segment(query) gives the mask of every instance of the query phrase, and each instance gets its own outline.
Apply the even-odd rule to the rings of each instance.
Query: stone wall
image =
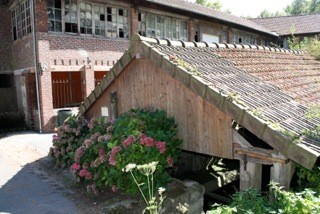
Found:
[[[168,189],[165,193],[166,196],[161,213],[179,214],[183,213],[183,210],[187,210],[185,213],[192,214],[201,214],[203,210],[204,200],[204,196],[205,190],[203,186],[198,183],[194,181],[189,180],[183,181],[176,180],[171,184],[169,185]]]

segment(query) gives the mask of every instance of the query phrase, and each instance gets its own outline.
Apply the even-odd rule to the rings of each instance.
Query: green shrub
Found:
[[[88,121],[83,117],[78,118],[73,115],[68,118],[63,124],[63,125],[57,128],[57,134],[53,135],[52,139],[53,143],[53,147],[50,150],[50,155],[54,157],[56,161],[56,165],[63,168],[68,167],[74,162],[74,158],[75,152],[82,143],[88,132]]]
[[[296,168],[296,172],[298,176],[298,190],[301,191],[305,189],[310,189],[316,192],[320,193],[320,167],[316,166],[315,166],[313,170],[309,170],[303,167],[304,166],[297,165]]]
[[[299,38],[292,35],[292,37],[288,39],[288,44],[290,48],[290,49],[297,50],[307,51],[318,60],[320,60],[320,42],[317,36],[313,38],[304,37],[302,40]]]
[[[68,166],[70,165],[69,160],[72,159],[71,169],[77,179],[77,181],[87,183],[88,191],[92,191],[96,193],[107,186],[111,187],[114,191],[118,189],[122,190],[128,193],[135,193],[138,189],[128,173],[124,173],[122,170],[127,164],[131,163],[140,164],[140,165],[154,161],[158,161],[156,173],[154,173],[154,180],[155,188],[163,186],[171,180],[168,171],[176,163],[180,153],[179,146],[181,142],[177,137],[177,127],[173,118],[168,117],[166,113],[160,110],[150,111],[139,109],[137,110],[132,110],[122,115],[114,121],[104,122],[104,118],[93,119],[86,123],[86,127],[82,130],[85,136],[80,143],[73,141],[76,149],[69,153],[60,154],[58,161],[61,162],[68,159]],[[143,175],[136,174],[137,181],[142,183]],[[64,140],[67,135],[62,128],[62,134]],[[57,146],[62,143],[56,143],[53,150],[57,150]]]
[[[305,189],[304,191],[300,192],[292,192],[283,190],[275,183],[270,183],[270,193],[264,196],[258,191],[254,189],[250,189],[238,192],[233,197],[232,202],[228,205],[214,205],[213,209],[207,213],[210,214],[221,213],[225,213],[256,214],[282,213],[285,214],[313,214],[320,213],[320,199],[319,194],[309,189]],[[274,200],[270,200],[271,197]]]

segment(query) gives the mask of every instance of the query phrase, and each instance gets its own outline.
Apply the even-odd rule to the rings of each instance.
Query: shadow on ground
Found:
[[[0,212],[11,213],[78,213],[77,210],[76,203],[70,198],[70,194],[61,181],[58,181],[43,169],[39,164],[40,159],[37,161],[27,164],[20,169],[17,173],[0,188]]]

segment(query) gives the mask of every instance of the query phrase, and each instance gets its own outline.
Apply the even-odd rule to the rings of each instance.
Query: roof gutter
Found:
[[[40,133],[42,133],[42,127],[41,112],[40,99],[39,90],[39,86],[38,67],[38,60],[36,46],[36,42],[35,23],[35,15],[34,4],[35,4],[34,0],[31,0],[30,4],[31,10],[31,16],[32,30],[33,46],[34,64],[35,73],[36,89],[37,102],[38,114],[39,132]]]

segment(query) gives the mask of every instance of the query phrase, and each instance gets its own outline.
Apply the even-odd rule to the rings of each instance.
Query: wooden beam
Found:
[[[262,172],[262,164],[257,163],[253,163],[244,161],[240,161],[240,190],[244,190],[250,188],[254,188],[258,190],[261,190]]]
[[[283,164],[279,163],[274,163],[272,168],[271,166],[271,169],[270,180],[275,182],[279,183],[279,185],[284,187],[285,190],[289,190],[290,188],[290,184],[293,174],[295,170],[295,167],[292,161],[288,162],[290,163]]]
[[[250,150],[243,148],[235,148],[234,146],[234,158],[237,159],[242,160],[245,158],[251,158],[251,162],[250,160],[249,162],[259,163],[268,165],[272,165],[274,163],[279,163],[284,164],[288,162],[290,160],[280,155],[279,156],[276,152],[272,153],[265,151],[256,151],[256,149]]]
[[[234,159],[237,159],[241,161],[247,161],[249,162],[262,164],[271,165],[274,163],[279,163],[284,164],[286,163],[290,160],[284,156],[277,151],[272,149],[265,149],[252,146],[247,140],[240,135],[237,131],[233,130],[233,143]]]

